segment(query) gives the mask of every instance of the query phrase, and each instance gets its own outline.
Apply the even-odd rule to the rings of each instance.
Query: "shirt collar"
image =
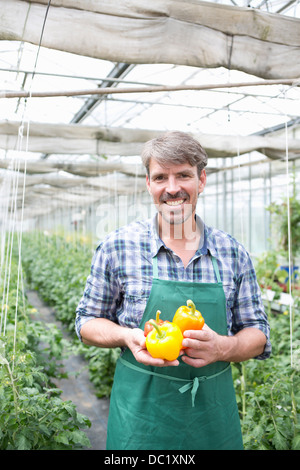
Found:
[[[205,226],[205,235],[207,251],[214,257],[218,258],[219,256],[218,250],[216,245],[215,240],[213,233],[213,228],[208,226]]]
[[[196,214],[196,221],[199,227],[201,232],[201,236],[198,249],[195,255],[204,255],[208,253],[209,250],[213,257],[216,253],[217,255],[216,251],[209,238],[211,232],[211,228],[206,226],[200,216]],[[166,250],[167,248],[164,243],[159,236],[158,227],[158,222],[157,213],[150,221],[150,239],[151,251],[152,257],[155,257],[159,251],[163,246]]]

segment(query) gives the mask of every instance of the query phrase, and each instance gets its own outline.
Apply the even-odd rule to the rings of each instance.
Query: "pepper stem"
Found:
[[[194,302],[191,300],[187,300],[187,305],[191,310],[191,314],[194,315],[195,315],[196,308]]]
[[[157,321],[155,321],[151,319],[150,321],[149,319],[149,323],[156,329],[157,335],[158,338],[161,339],[165,337],[166,333],[162,331],[158,324],[155,322]]]
[[[159,317],[161,313],[161,311],[159,310],[157,310],[156,315],[156,320],[157,324],[159,321]]]

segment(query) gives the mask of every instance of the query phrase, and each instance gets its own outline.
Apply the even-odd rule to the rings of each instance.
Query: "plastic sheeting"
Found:
[[[143,144],[148,140],[156,137],[164,131],[158,130],[106,128],[98,126],[86,126],[78,124],[65,125],[61,124],[32,123],[30,125],[30,137],[27,144],[29,152],[37,152],[55,154],[88,154],[108,157],[108,161],[102,161],[68,164],[69,169],[66,170],[67,163],[57,163],[57,168],[69,171],[74,174],[87,176],[110,171],[118,171],[131,174],[136,172],[133,165],[113,162],[109,160],[109,156],[133,156],[140,155]],[[251,135],[252,136],[221,135],[207,134],[192,134],[207,151],[209,158],[216,158],[235,157],[237,153],[242,154],[254,151],[258,151],[271,159],[280,159],[285,155],[286,147],[286,141],[284,137]],[[19,122],[0,122],[0,147],[7,150],[15,150],[17,146]],[[289,160],[300,158],[300,139],[289,138]],[[36,161],[36,172],[45,172],[54,168],[55,163],[42,161]],[[34,161],[30,167],[30,171],[34,171]],[[0,167],[7,164],[0,160]],[[26,136],[26,125],[24,131]]]
[[[43,46],[54,49],[106,60],[136,64],[169,63],[211,68],[221,66],[238,70],[264,78],[282,78],[283,72],[286,79],[300,77],[300,20],[275,14],[271,14],[250,8],[243,8],[207,2],[183,0],[159,0],[152,2],[137,0],[128,2],[118,1],[104,1],[58,0],[51,2],[43,38]],[[0,35],[2,39],[23,41],[38,44],[48,1],[1,0]]]

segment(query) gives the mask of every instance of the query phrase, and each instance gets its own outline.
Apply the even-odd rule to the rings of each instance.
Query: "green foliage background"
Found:
[[[2,303],[2,308],[6,313],[6,321],[2,323],[0,339],[0,450],[76,450],[90,447],[90,443],[84,431],[91,424],[88,418],[77,412],[76,407],[71,401],[62,401],[60,397],[61,391],[51,383],[51,378],[59,376],[60,365],[66,345],[60,330],[53,324],[45,325],[30,319],[32,311],[25,296],[19,295],[17,301],[17,263],[14,257],[12,260],[9,287],[3,296],[3,282],[0,289],[1,298],[5,298],[7,303]],[[17,316],[17,329],[15,320]]]

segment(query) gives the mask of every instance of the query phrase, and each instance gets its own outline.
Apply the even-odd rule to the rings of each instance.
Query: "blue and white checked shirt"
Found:
[[[209,254],[216,258],[218,264],[226,300],[228,334],[233,335],[243,328],[252,327],[260,329],[267,336],[267,343],[263,354],[256,358],[265,359],[270,356],[271,348],[269,337],[270,329],[262,303],[260,291],[251,259],[244,247],[229,235],[219,230],[207,227],[197,215],[197,222],[202,229],[203,236],[198,249],[186,268],[179,257],[164,245],[158,234],[155,215],[153,219],[135,222],[108,235],[96,249],[92,262],[90,275],[88,276],[84,292],[76,311],[76,333],[81,340],[80,329],[85,322],[98,317],[105,318],[126,327],[138,327],[143,315],[152,285],[152,258],[157,254],[159,279],[196,282],[217,282]]]

